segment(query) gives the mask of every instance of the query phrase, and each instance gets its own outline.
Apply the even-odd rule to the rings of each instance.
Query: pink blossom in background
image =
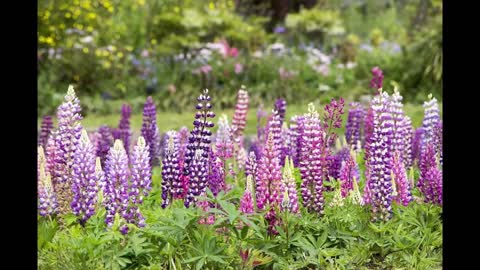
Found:
[[[141,53],[141,56],[145,58],[146,58],[150,55],[149,54],[148,50],[144,49]]]
[[[324,64],[320,65],[315,68],[317,72],[318,72],[324,76],[328,76],[330,72],[329,66],[327,64]]]
[[[205,65],[193,71],[194,74],[201,74],[199,73],[207,74],[212,71],[212,67],[209,65]]]
[[[235,73],[238,74],[242,73],[243,71],[243,65],[239,63],[236,63],[234,69]]]
[[[228,52],[228,56],[233,57],[234,57],[234,58],[238,56],[238,49],[235,47],[231,48],[230,48]]]
[[[292,78],[295,74],[294,72],[287,70],[283,67],[280,67],[278,71],[281,79],[283,80]]]

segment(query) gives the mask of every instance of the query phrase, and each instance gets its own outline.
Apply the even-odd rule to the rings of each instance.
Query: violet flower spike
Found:
[[[254,195],[253,184],[252,176],[248,174],[246,181],[246,187],[243,195],[240,201],[240,211],[245,214],[250,214],[254,212],[254,203],[253,199]]]
[[[176,196],[175,197],[175,193],[179,195],[183,193],[183,184],[180,177],[181,174],[179,161],[178,158],[178,144],[175,143],[175,139],[178,135],[177,132],[172,130],[167,132],[168,136],[168,142],[165,147],[165,155],[162,161],[162,201],[162,208],[166,208]]]
[[[125,149],[127,153],[127,155],[129,155],[130,145],[130,141],[132,134],[132,132],[130,128],[130,122],[131,114],[132,110],[130,105],[126,104],[123,104],[121,110],[121,118],[119,122],[118,127],[116,130],[116,134],[114,134],[114,138],[112,139],[121,139],[124,144]]]
[[[155,104],[151,96],[149,96],[146,101],[144,105],[143,116],[143,121],[141,131],[141,136],[145,138],[146,143],[149,147],[150,155],[150,163],[151,167],[158,165],[159,162],[158,159],[160,155],[160,133],[157,125],[156,116],[156,109]]]
[[[97,198],[98,187],[96,175],[95,176],[96,158],[94,148],[90,141],[86,130],[82,130],[81,136],[74,156],[73,175],[72,189],[73,193],[73,199],[71,205],[73,212],[78,218],[80,224],[84,226],[88,219],[95,213],[95,209]]]
[[[130,196],[129,214],[131,218],[128,221],[135,224],[139,227],[145,227],[145,219],[138,208],[143,202],[143,198],[148,196],[150,189],[151,191],[152,173],[152,169],[150,165],[149,148],[144,138],[140,136],[137,141],[137,143],[134,147],[131,158],[131,178],[129,190],[130,190],[129,196]]]
[[[430,94],[429,96],[429,100],[424,102],[423,106],[424,108],[424,118],[422,124],[423,132],[421,146],[421,156],[426,150],[426,145],[432,141],[435,150],[437,151],[438,149],[437,143],[435,139],[436,135],[435,134],[435,129],[438,124],[441,120],[440,119],[439,108],[437,100]]]
[[[38,208],[40,216],[51,216],[57,213],[57,209],[58,205],[53,187],[52,185],[50,173],[46,169],[47,158],[45,156],[44,151],[42,146],[38,146],[38,164],[37,168],[38,182]]]
[[[347,141],[350,146],[354,147],[354,150],[359,150],[358,147],[359,141],[362,146],[364,142],[363,133],[363,128],[365,115],[365,111],[362,105],[356,102],[352,102],[350,105],[350,109],[348,113],[348,119],[347,117],[345,136]]]
[[[99,135],[98,144],[96,155],[100,157],[101,161],[102,167],[105,167],[105,164],[108,153],[114,142],[111,129],[107,125],[103,125],[99,127],[98,132]]]
[[[80,114],[81,109],[79,101],[75,94],[74,88],[70,85],[66,94],[64,103],[59,106],[57,110],[58,128],[55,137],[55,158],[54,173],[52,176],[52,182],[57,196],[58,206],[58,211],[60,215],[66,214],[71,211],[71,204],[73,197],[71,186],[73,181],[73,172],[74,156],[80,136],[82,128],[80,122],[82,118]]]
[[[279,118],[282,125],[285,120],[286,110],[287,103],[284,98],[279,98],[275,101],[274,106],[274,110],[278,112],[279,116]]]
[[[372,80],[370,82],[370,87],[376,89],[381,89],[383,84],[384,74],[383,76],[383,71],[378,67],[374,67],[371,71],[373,76]]]
[[[391,168],[392,166],[392,174],[394,182],[397,188],[397,196],[394,197],[396,201],[404,206],[408,206],[408,204],[412,201],[412,197],[410,183],[407,177],[406,169],[399,152],[395,152],[393,156],[392,163]]]

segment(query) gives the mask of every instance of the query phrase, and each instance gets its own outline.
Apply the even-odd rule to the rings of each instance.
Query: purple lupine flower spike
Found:
[[[44,147],[45,148],[47,144],[48,139],[52,132],[54,128],[53,125],[52,117],[47,115],[43,117],[41,125],[40,135],[38,144]]]
[[[183,184],[181,181],[180,176],[181,174],[178,157],[178,144],[175,143],[175,139],[178,135],[176,131],[168,131],[168,142],[165,147],[165,154],[162,163],[162,208],[166,208],[170,204],[176,193],[183,193]]]
[[[46,162],[46,168],[45,166],[46,171],[51,177],[55,174],[56,164],[56,139],[55,139],[58,133],[58,130],[56,130],[52,132],[51,136],[49,136],[45,150]]]
[[[209,157],[208,164],[209,168],[208,173],[208,185],[214,196],[217,196],[220,191],[226,191],[225,174],[225,169],[224,164],[218,156],[216,152],[213,152],[212,148],[210,148],[209,153]]]
[[[425,151],[421,157],[420,168],[420,176],[417,185],[419,189],[426,199],[423,200],[427,203],[430,203],[442,205],[442,186],[443,188],[442,172],[439,170],[438,165],[436,158],[435,149],[433,142],[428,142]]]
[[[73,195],[71,187],[73,175],[74,153],[77,147],[82,128],[80,122],[82,118],[80,114],[81,109],[79,101],[75,94],[74,88],[70,85],[66,94],[64,103],[59,106],[57,111],[58,127],[58,131],[55,136],[55,158],[54,173],[52,176],[52,180],[57,197],[58,205],[58,211],[60,215],[66,214],[70,212]]]
[[[321,186],[323,179],[322,175],[321,156],[321,147],[323,143],[323,139],[324,135],[322,129],[318,113],[312,102],[308,106],[308,113],[304,115],[303,124],[304,127],[302,132],[300,144],[299,168],[300,170],[302,181],[301,187],[303,203],[303,206],[310,211],[314,211],[314,199],[316,197],[320,207],[318,207],[320,214],[323,214],[323,189],[317,190],[315,188],[317,181]],[[318,190],[319,194],[315,194]]]
[[[392,174],[395,184],[397,188],[397,196],[395,196],[395,200],[402,205],[407,206],[412,201],[412,197],[410,183],[407,177],[406,169],[399,152],[395,152],[392,159]]]
[[[282,139],[282,127],[279,113],[277,111],[273,110],[272,112],[272,116],[269,120],[267,124],[266,129],[267,134],[272,134],[273,136],[274,149],[276,154],[280,160],[284,160],[284,156],[282,157],[283,140]],[[284,162],[280,162],[280,164],[282,163]]]
[[[440,120],[437,124],[435,130],[435,137],[434,141],[436,146],[437,146],[436,152],[439,156],[439,159],[440,165],[444,166],[443,165],[443,122]]]
[[[240,201],[240,211],[245,214],[250,214],[254,212],[254,203],[253,199],[254,195],[252,175],[248,175],[246,181],[246,187],[243,195]]]
[[[98,144],[96,155],[100,157],[101,161],[102,167],[105,167],[105,164],[108,153],[114,142],[111,129],[107,125],[103,125],[99,127],[98,132],[99,135]]]
[[[286,111],[287,102],[283,98],[279,98],[275,101],[274,106],[274,110],[276,110],[278,112],[281,125],[285,121]]]
[[[256,183],[257,167],[257,159],[255,153],[256,152],[251,151],[249,154],[249,156],[246,162],[245,170],[245,174],[246,176],[251,175],[252,177],[253,182]]]
[[[204,149],[197,149],[190,164],[189,169],[189,183],[187,195],[183,204],[188,208],[191,204],[195,204],[198,196],[205,192],[207,184],[208,176],[207,166],[208,164],[208,157],[205,157],[204,152],[203,154]]]
[[[129,201],[129,183],[128,183],[130,174],[128,161],[128,157],[124,148],[123,142],[119,140],[115,140],[115,143],[108,153],[106,163],[106,185],[105,189],[106,223],[109,227],[113,225],[115,216],[117,213],[124,223],[131,219],[128,211]],[[127,233],[127,229],[122,229],[122,233]]]
[[[302,139],[301,137],[302,137],[304,126],[303,124],[304,116],[294,116],[291,118],[290,135],[290,141],[289,139],[290,144],[288,148],[290,149],[290,151],[289,155],[293,161],[294,165],[294,166],[298,166],[300,161],[301,147],[300,147]]]
[[[73,212],[78,218],[80,224],[84,226],[88,219],[95,213],[95,209],[97,197],[98,187],[97,181],[95,173],[96,159],[94,148],[87,134],[86,130],[82,130],[81,136],[74,156],[73,175],[72,189],[73,193],[73,199],[71,205]]]
[[[405,167],[409,167],[411,163],[411,138],[412,134],[411,121],[409,117],[404,115],[403,108],[402,97],[396,88],[390,99],[390,108],[392,116],[393,124],[393,140],[392,142],[393,150],[401,153],[402,162],[404,163]]]
[[[359,179],[360,174],[358,165],[355,159],[355,152],[350,150],[346,159],[342,161],[342,165],[339,174],[339,178],[341,186],[341,196],[344,198],[348,196],[354,189],[354,179]]]
[[[416,160],[419,165],[421,158],[420,159],[421,152],[421,146],[423,133],[423,129],[422,127],[418,127],[415,131],[413,135],[412,146],[412,153],[411,157],[412,159],[412,163],[416,162],[414,161]]]
[[[384,74],[383,76],[383,71],[378,67],[374,67],[371,71],[373,76],[372,80],[370,82],[370,87],[376,89],[381,89],[383,84]]]
[[[150,165],[149,148],[144,138],[140,136],[137,141],[137,143],[134,147],[131,158],[131,180],[129,197],[131,202],[128,209],[130,220],[126,220],[130,223],[136,224],[139,227],[145,227],[145,219],[138,208],[143,202],[144,197],[147,197],[151,189],[152,175],[152,170]]]
[[[412,152],[412,148],[413,132],[414,134],[413,128],[410,117],[406,116],[404,116],[401,124],[404,130],[404,135],[405,133],[403,140],[404,144],[402,156],[402,159],[405,165],[406,169],[412,167],[413,165]]]
[[[96,180],[99,190],[101,190],[102,194],[103,194],[103,198],[105,198],[106,189],[107,181],[104,170],[103,170],[101,165],[101,161],[99,157],[96,157],[95,168],[95,174]],[[105,205],[105,199],[103,199],[102,204]]]
[[[130,128],[130,119],[132,110],[130,105],[126,104],[123,104],[121,110],[121,118],[119,122],[118,127],[115,131],[116,131],[114,134],[113,139],[120,139],[124,144],[125,149],[127,153],[127,155],[129,155],[130,145],[130,141],[132,134],[132,132]]]
[[[342,168],[342,164],[347,160],[350,155],[350,149],[347,147],[343,147],[334,155],[331,161],[329,168],[329,176],[330,176],[334,179],[339,179],[340,177],[340,172]]]
[[[287,155],[285,162],[285,165],[283,173],[283,178],[282,178],[284,190],[282,190],[283,197],[282,204],[282,209],[289,211],[292,213],[298,213],[299,211],[297,191],[295,179],[293,175],[294,167],[293,160],[289,159]],[[283,204],[287,199],[285,196],[286,194],[288,198],[288,204]]]
[[[357,145],[363,145],[364,141],[363,136],[363,127],[364,123],[363,123],[365,116],[365,111],[362,105],[356,102],[352,102],[350,105],[350,109],[348,113],[348,116],[346,124],[345,136],[348,144],[354,148],[354,150],[360,150]]]
[[[369,170],[367,182],[372,208],[372,221],[389,220],[392,216],[392,210],[391,206],[392,198],[391,165],[391,158],[393,147],[392,143],[393,137],[393,121],[391,112],[389,108],[389,98],[388,94],[381,91],[379,95],[375,96],[371,104],[374,116],[374,128],[371,141],[370,149],[371,153],[369,157],[368,164]]]
[[[160,133],[157,125],[156,116],[156,109],[155,104],[151,96],[149,96],[146,101],[144,105],[143,116],[143,121],[141,131],[141,136],[145,138],[146,143],[149,147],[150,155],[149,153],[150,159],[150,163],[151,167],[158,165],[158,159],[160,155]]]
[[[42,146],[39,146],[38,149],[38,208],[40,216],[50,216],[56,214],[58,205],[56,199],[55,193],[52,185],[51,178],[50,174],[46,168],[47,164],[47,159],[45,156],[44,151]]]

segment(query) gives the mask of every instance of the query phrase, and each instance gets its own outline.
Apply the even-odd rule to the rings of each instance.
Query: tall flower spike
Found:
[[[184,204],[187,209],[191,204],[195,204],[198,196],[205,192],[207,186],[208,178],[208,153],[206,158],[203,152],[203,149],[197,149],[191,162],[189,169],[189,182],[188,191],[185,199]]]
[[[217,196],[220,191],[225,191],[226,189],[225,177],[226,173],[226,168],[224,164],[214,151],[210,147],[209,151],[208,170],[208,185],[214,196]]]
[[[46,169],[46,163],[47,161],[44,152],[43,147],[39,145],[38,150],[38,204],[39,214],[42,216],[50,216],[56,213],[57,209],[57,203],[54,190],[51,181],[51,177],[50,173]]]
[[[295,179],[293,175],[294,167],[293,160],[289,159],[288,156],[285,159],[285,166],[283,172],[283,176],[282,180],[283,184],[282,186],[286,190],[282,190],[283,194],[288,196],[288,208],[283,207],[284,205],[282,204],[282,209],[289,211],[293,213],[298,213],[299,211],[297,191]],[[283,198],[284,200],[287,198]]]
[[[429,96],[429,100],[424,102],[423,106],[424,108],[424,118],[422,124],[423,132],[422,136],[421,151],[422,156],[426,149],[426,145],[429,143],[433,143],[434,149],[437,150],[438,148],[436,144],[435,137],[435,129],[438,124],[441,120],[440,119],[439,109],[437,100],[430,94]]]
[[[273,136],[274,150],[276,154],[280,160],[284,160],[284,157],[281,156],[282,152],[281,149],[283,148],[282,133],[282,129],[280,117],[278,111],[273,110],[272,112],[272,116],[269,120],[267,124],[266,129],[267,134],[272,134]]]
[[[281,201],[281,192],[282,188],[281,173],[281,168],[279,164],[278,156],[275,149],[272,133],[268,133],[267,145],[266,146],[261,160],[260,161],[258,171],[258,180],[260,183],[256,192],[257,200],[257,207],[262,210],[268,206],[280,205]]]
[[[79,101],[72,86],[70,85],[66,94],[64,103],[59,106],[57,111],[58,127],[58,131],[55,137],[55,158],[54,173],[52,176],[52,180],[57,197],[59,206],[58,210],[61,215],[71,212],[71,204],[73,196],[72,190],[73,174],[74,154],[76,150],[82,129],[80,122],[82,118],[80,114],[81,109]]]
[[[214,118],[215,114],[212,110],[211,98],[208,94],[208,89],[205,89],[201,95],[197,99],[198,102],[196,106],[197,111],[195,115],[195,119],[193,122],[194,127],[191,131],[189,136],[185,158],[184,169],[183,173],[186,175],[190,174],[190,164],[194,158],[198,150],[202,150],[199,152],[204,158],[208,158],[208,156],[211,140],[212,131],[209,129],[214,127],[214,123],[208,119],[210,118]]]
[[[130,124],[131,110],[132,112],[131,106],[127,104],[123,104],[121,110],[121,118],[119,122],[118,127],[115,131],[113,135],[114,139],[120,139],[124,144],[125,149],[127,153],[127,155],[129,155],[130,145],[130,141],[132,134],[132,132],[130,128]]]
[[[350,109],[348,113],[348,118],[347,118],[345,135],[347,141],[350,146],[354,147],[354,150],[358,150],[358,143],[363,144],[363,128],[365,115],[365,111],[362,105],[356,102],[352,102],[350,105]]]
[[[53,124],[52,117],[47,115],[43,117],[41,125],[40,135],[39,139],[38,144],[44,147],[45,148],[47,144],[48,139],[52,132],[54,127],[53,128]]]
[[[91,143],[86,130],[82,130],[82,131],[78,146],[74,156],[73,177],[72,189],[74,196],[71,205],[74,214],[77,215],[79,221],[82,226],[84,226],[88,219],[95,213],[95,209],[97,197],[98,187],[96,176],[95,174],[96,158],[93,145]]]
[[[404,115],[402,99],[404,98],[399,94],[398,89],[395,89],[394,92],[390,98],[389,107],[392,115],[393,125],[393,134],[392,143],[393,151],[398,151],[401,155],[402,161],[407,168],[411,162],[410,162],[411,133],[411,121],[409,117]]]
[[[245,214],[250,214],[254,212],[254,208],[253,193],[254,195],[253,186],[253,180],[251,175],[248,175],[246,181],[246,187],[243,195],[240,201],[240,211]]]
[[[435,134],[434,143],[437,147],[436,152],[437,153],[439,157],[440,165],[443,165],[443,122],[440,120],[437,124],[435,130]]]
[[[376,89],[381,89],[383,84],[384,74],[383,76],[383,71],[378,67],[374,67],[371,71],[373,76],[372,80],[370,82],[370,87]]]
[[[124,148],[123,142],[116,139],[114,144],[107,156],[106,165],[106,180],[105,195],[106,217],[106,223],[110,228],[113,224],[116,213],[122,218],[124,222],[128,222],[129,218],[128,205],[129,207],[129,183],[128,183],[130,174],[128,161],[128,157]],[[124,229],[121,233],[127,233]]]
[[[422,135],[423,136],[424,131],[422,127],[418,127],[415,131],[413,135],[412,146],[412,155],[411,153],[412,163],[414,163],[416,159],[417,161],[418,165],[419,164],[421,159],[420,157],[421,153]]]
[[[216,151],[218,156],[222,161],[224,163],[226,159],[231,158],[233,153],[232,134],[232,130],[229,125],[227,116],[224,114],[219,118],[218,125],[218,129],[216,137]]]
[[[101,161],[99,157],[96,157],[95,168],[95,176],[98,187],[102,192],[104,198],[106,198],[105,197],[107,181],[104,170],[103,170],[101,165]],[[104,199],[103,199],[102,204],[105,204],[105,199]]]
[[[160,135],[156,119],[156,109],[155,104],[151,96],[149,96],[146,101],[144,105],[143,116],[143,121],[141,131],[141,136],[145,138],[146,143],[149,147],[150,155],[149,153],[150,159],[150,163],[151,167],[158,165],[158,159],[160,155]]]
[[[303,206],[311,212],[316,212],[321,215],[323,214],[323,206],[324,202],[323,193],[323,170],[322,157],[322,151],[325,137],[320,122],[319,116],[312,102],[308,106],[308,112],[304,117],[303,123],[304,127],[302,133],[300,146],[301,152],[299,158],[299,165],[302,181],[301,187],[303,203]]]
[[[343,147],[333,156],[332,157],[331,161],[329,168],[329,176],[334,179],[339,179],[341,174],[342,164],[349,158],[350,154],[350,149],[347,147]]]
[[[353,183],[354,179],[358,179],[360,175],[358,165],[356,162],[355,157],[355,153],[352,149],[348,153],[348,155],[344,161],[342,161],[342,165],[339,174],[339,178],[341,186],[341,193],[342,197],[347,197],[347,196],[354,188]]]
[[[406,168],[412,167],[413,165],[412,152],[412,146],[413,134],[414,132],[410,117],[406,116],[404,116],[401,123],[402,127],[404,130],[404,135],[405,133],[403,140],[404,145],[403,149],[402,158],[404,164]]]
[[[106,126],[107,125],[103,125],[99,127],[98,132],[99,135],[98,144],[96,155],[100,157],[101,161],[103,167],[105,167],[105,164],[108,152],[113,145],[114,140],[113,139],[112,133],[110,127]]]
[[[149,154],[149,147],[146,143],[144,138],[140,136],[137,141],[137,143],[134,147],[131,160],[131,178],[130,191],[129,195],[131,203],[129,206],[129,212],[130,218],[129,222],[135,224],[139,227],[145,227],[145,220],[138,207],[143,201],[144,197],[147,197],[151,188],[152,177]]]
[[[442,195],[443,180],[442,179],[442,173],[439,169],[435,153],[435,147],[433,143],[429,142],[426,147],[425,153],[422,156],[420,164],[420,176],[417,185],[419,189],[424,196],[425,197],[424,201],[428,203],[438,204],[441,205],[443,200]]]
[[[178,197],[178,195],[183,194],[183,184],[180,178],[181,173],[180,170],[180,166],[178,158],[178,144],[175,143],[175,137],[178,136],[177,132],[172,130],[167,132],[168,142],[165,147],[166,147],[164,157],[162,161],[162,201],[162,208],[166,208],[171,202],[173,198],[176,198],[176,193]]]
[[[372,105],[371,104],[374,115],[374,128],[371,140],[370,149],[371,153],[369,157],[368,164],[369,169],[367,185],[369,186],[370,197],[372,206],[372,221],[389,220],[392,216],[392,212],[391,203],[392,199],[391,164],[391,160],[393,129],[392,116],[389,107],[389,97],[387,93],[383,92],[373,98]]]
[[[232,122],[232,129],[234,132],[234,138],[238,138],[243,137],[243,135],[246,125],[247,115],[249,102],[249,98],[248,93],[245,89],[245,85],[244,87],[243,84],[240,90],[238,90],[237,99],[237,103],[235,107],[235,110]]]
[[[395,152],[393,156],[392,163],[391,168],[392,166],[392,172],[393,180],[397,189],[397,195],[395,196],[395,200],[402,205],[407,206],[412,200],[410,183],[408,180],[406,170],[401,158],[400,152]]]
[[[302,120],[303,122],[303,116],[293,116],[290,121],[289,135],[288,133],[289,138],[287,146],[289,151],[288,154],[291,158],[295,166],[298,166],[300,153],[300,144],[303,127]]]

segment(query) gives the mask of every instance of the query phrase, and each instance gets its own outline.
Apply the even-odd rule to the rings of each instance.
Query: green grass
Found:
[[[162,133],[172,129],[179,129],[180,127],[185,126],[191,130],[192,126],[194,111],[186,111],[182,113],[168,112],[158,112],[157,117],[157,121],[159,128]],[[120,117],[120,111],[116,114],[104,115],[89,115],[82,120],[83,126],[88,130],[92,130],[96,129],[101,125],[107,125],[111,127],[117,127]],[[421,125],[423,117],[423,108],[421,105],[411,104],[405,104],[405,111],[412,119],[412,124],[416,127]],[[256,134],[256,127],[257,121],[256,116],[257,108],[250,108],[248,112],[247,119],[246,134]],[[287,109],[286,118],[288,119],[294,115],[302,114],[307,111],[307,104],[304,105],[288,104]],[[142,116],[141,112],[132,115],[131,122],[131,126],[133,130],[140,130],[142,123]],[[219,116],[223,114],[227,115],[231,121],[234,111],[233,109],[227,110],[215,111],[216,115],[214,121],[217,122]],[[347,103],[345,110],[343,123],[345,124],[349,106]],[[315,104],[319,113],[323,109],[317,104]],[[265,105],[265,110],[270,110],[271,106]],[[38,119],[38,127],[40,127],[41,119]],[[442,106],[440,106],[440,111],[442,114]],[[343,133],[343,128],[340,132]]]

